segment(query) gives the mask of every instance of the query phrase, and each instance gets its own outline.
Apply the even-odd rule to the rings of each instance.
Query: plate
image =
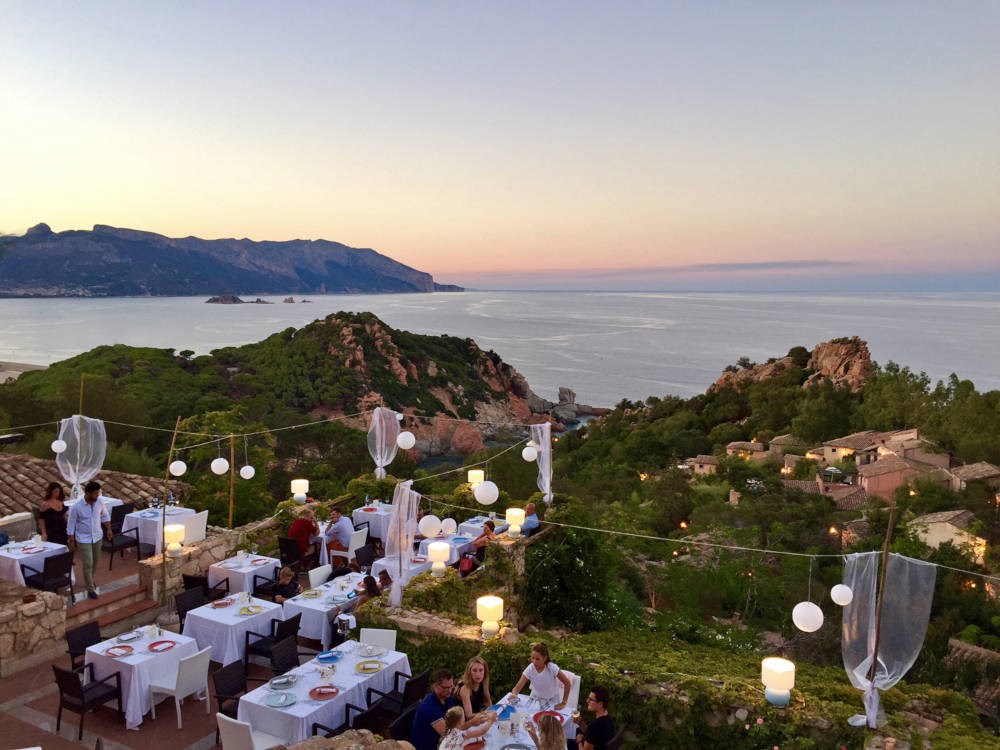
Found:
[[[258,566],[268,564],[270,560],[263,558],[254,559],[250,564],[254,566]]]
[[[273,678],[267,683],[269,687],[274,690],[279,690],[291,687],[295,683],[297,679],[296,675],[281,675]]]
[[[452,538],[452,542],[458,544],[463,544],[472,541],[471,538],[464,536],[456,536]]]
[[[530,746],[517,742],[504,745],[500,750],[534,750]]]
[[[365,674],[373,674],[381,670],[385,666],[382,662],[375,660],[366,660],[358,663],[355,668],[358,673]]]
[[[377,512],[377,508],[371,507],[366,507],[362,508],[363,512]]]
[[[328,700],[336,697],[339,693],[339,689],[334,686],[319,686],[309,690],[309,696],[315,700]]]
[[[115,658],[127,656],[133,653],[133,647],[126,645],[115,645],[108,648],[104,651],[105,655]]]
[[[481,750],[486,746],[485,740],[478,739],[464,745],[464,750]]]
[[[266,705],[273,707],[284,707],[292,705],[296,702],[296,697],[292,694],[288,692],[279,692],[281,691],[273,693],[266,698]]]
[[[356,653],[360,656],[368,658],[376,658],[385,654],[386,650],[384,647],[367,644],[359,644],[356,648]]]
[[[45,546],[31,546],[22,548],[22,552],[25,554],[33,554],[45,551]]]
[[[229,598],[223,598],[211,602],[211,606],[214,608],[218,608],[227,607],[233,604],[233,600]]]
[[[141,516],[147,518],[154,518],[160,515],[159,511],[151,510],[141,512]]]
[[[118,642],[124,643],[136,640],[142,637],[141,633],[133,631],[133,632],[123,634],[117,637]]]
[[[150,652],[157,653],[163,652],[169,650],[175,646],[176,642],[172,640],[161,640],[149,644],[148,649]]]
[[[410,558],[410,562],[414,564],[422,564],[427,562],[427,558],[423,556],[415,556]]]
[[[317,598],[320,596],[321,592],[315,589],[307,589],[301,593],[301,596],[307,598]]]
[[[339,660],[343,655],[340,651],[330,650],[317,654],[316,659],[322,663],[333,663]]]
[[[251,615],[258,614],[265,611],[264,607],[260,605],[248,605],[243,607],[239,610],[238,614],[243,615]]]
[[[540,718],[544,716],[553,716],[558,720],[560,724],[563,724],[565,720],[564,716],[558,712],[549,710],[550,711],[540,711],[533,715],[533,721],[537,724]]]

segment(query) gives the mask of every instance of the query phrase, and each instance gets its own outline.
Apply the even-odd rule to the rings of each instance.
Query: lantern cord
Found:
[[[509,446],[498,453],[482,461],[476,463],[465,465],[444,471],[436,474],[418,478],[412,480],[414,484],[418,482],[429,480],[456,473],[460,473],[479,466],[485,466],[490,462],[528,442],[528,437]],[[451,506],[456,508],[461,506]]]
[[[243,436],[244,446],[244,454],[245,462],[244,460],[245,465],[249,465],[248,450],[248,443],[246,435]]]
[[[58,427],[60,424],[59,420],[54,422],[49,422],[20,426],[11,426],[2,428],[4,432],[32,429],[36,428],[52,426]],[[169,432],[171,430],[165,430]]]
[[[811,587],[813,567],[814,560],[814,556],[810,556],[809,565],[808,577],[807,582],[807,601],[811,601]]]

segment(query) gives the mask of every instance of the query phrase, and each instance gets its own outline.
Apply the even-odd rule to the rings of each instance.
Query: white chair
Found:
[[[207,524],[209,511],[206,510],[193,515],[184,523],[185,529],[183,544],[190,545],[204,540],[206,537]]]
[[[310,588],[316,588],[327,581],[332,570],[332,565],[327,564],[319,566],[308,571],[309,581]]]
[[[332,550],[330,552],[331,561],[333,557],[342,557],[346,558],[346,564],[350,563],[351,559],[354,558],[356,550],[363,546],[367,542],[368,528],[367,527],[353,531],[346,551]]]
[[[208,647],[191,656],[183,658],[178,662],[175,671],[152,679],[149,684],[153,719],[156,718],[157,693],[174,696],[177,717],[178,729],[182,729],[182,719],[180,703],[183,698],[200,692],[205,694],[206,715],[211,713],[211,706],[208,697],[208,670],[212,647]]]
[[[567,709],[574,710],[578,708],[581,682],[581,680],[579,676],[567,670],[563,669],[561,671],[570,679],[571,685],[569,695],[567,702]]]
[[[230,718],[221,713],[216,713],[221,743],[223,750],[266,750],[273,747],[287,744],[287,740],[253,729],[249,723]]]
[[[395,651],[397,631],[392,629],[361,628],[359,639],[362,644],[378,646],[383,647],[391,651]]]

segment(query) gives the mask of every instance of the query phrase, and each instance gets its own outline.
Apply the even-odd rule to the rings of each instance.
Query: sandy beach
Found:
[[[22,373],[34,370],[39,370],[46,369],[47,366],[3,361],[0,361],[0,384],[9,380],[16,380]]]

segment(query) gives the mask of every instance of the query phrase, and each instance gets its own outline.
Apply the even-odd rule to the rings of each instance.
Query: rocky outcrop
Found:
[[[353,729],[331,738],[313,737],[298,743],[287,746],[276,746],[275,750],[318,750],[414,750],[414,746],[410,742],[388,739],[380,739],[367,730],[357,730]]]
[[[805,368],[808,374],[803,386],[808,387],[827,379],[839,386],[845,386],[856,392],[863,386],[872,366],[868,345],[858,337],[836,339],[818,344],[809,355]],[[791,355],[762,364],[745,363],[739,368],[734,366],[727,369],[709,389],[710,392],[729,387],[743,389],[754,383],[778,377],[796,364],[796,358]]]

